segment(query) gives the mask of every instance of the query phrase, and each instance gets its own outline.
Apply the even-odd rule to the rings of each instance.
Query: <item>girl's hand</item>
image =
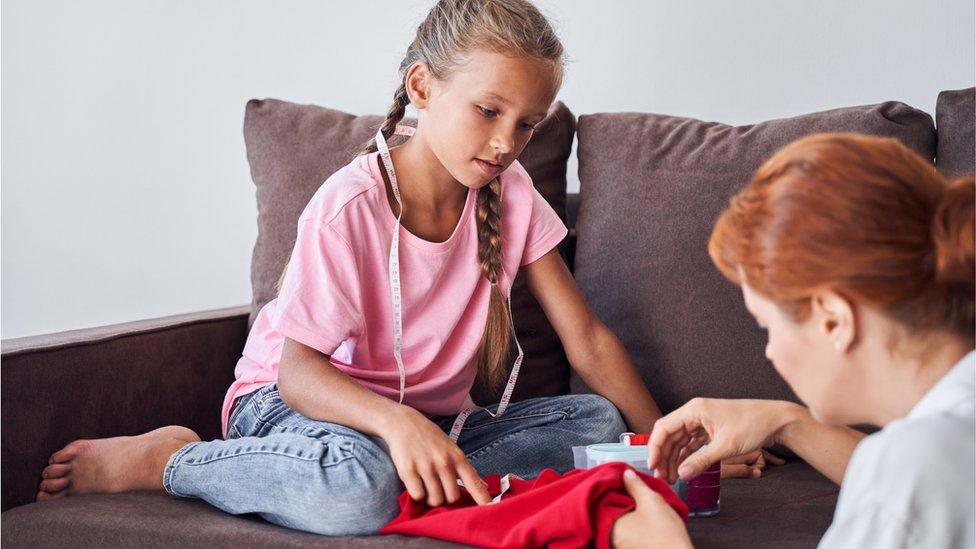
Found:
[[[770,453],[765,450],[757,450],[749,453],[729,458],[722,461],[721,470],[721,478],[759,478],[767,465],[781,465],[785,463],[783,459]]]
[[[660,495],[646,485],[633,471],[628,469],[623,475],[624,484],[629,495],[634,498],[636,505],[635,510],[624,515],[616,521],[612,529],[611,538],[612,546],[618,549],[663,547],[668,548],[688,548],[692,547],[686,528],[680,517],[663,499]]]
[[[660,476],[673,483],[678,475],[685,480],[695,477],[717,461],[753,453],[773,444],[781,429],[802,414],[802,407],[789,402],[761,400],[729,400],[696,398],[656,422],[649,441],[649,467],[657,470]],[[695,451],[705,444],[709,445],[700,451]]]
[[[487,487],[467,460],[462,450],[436,425],[414,409],[404,406],[397,413],[396,418],[385,431],[383,437],[389,446],[392,459],[399,475],[412,499],[419,501],[426,499],[428,505],[435,507],[443,504],[456,502],[460,496],[460,489],[456,480],[461,479],[468,491],[480,506],[492,502]]]

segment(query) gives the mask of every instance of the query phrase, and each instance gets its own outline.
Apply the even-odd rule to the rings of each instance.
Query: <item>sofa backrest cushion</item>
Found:
[[[781,147],[805,135],[822,132],[854,132],[895,137],[930,160],[935,156],[935,129],[930,116],[903,103],[892,102],[869,106],[845,108],[746,126],[734,126],[674,116],[632,113],[582,115],[578,123],[580,188],[575,275],[589,303],[629,351],[651,393],[666,413],[696,396],[718,397],[796,399],[764,357],[765,337],[743,306],[739,289],[721,276],[707,255],[707,242],[715,220],[733,195],[745,185],[762,162]],[[574,392],[589,390],[575,375],[571,381]]]
[[[253,297],[249,325],[262,307],[275,296],[275,285],[294,244],[298,217],[313,194],[330,175],[350,162],[365,142],[369,140],[383,121],[378,115],[358,116],[313,105],[301,105],[273,99],[248,101],[245,114],[244,133],[247,156],[256,190],[258,213],[258,236],[253,250],[251,272]],[[515,324],[526,358],[514,399],[561,394],[568,391],[568,364],[558,338],[523,281],[518,276],[512,295]],[[519,159],[533,179],[537,188],[565,221],[566,166],[575,133],[575,117],[563,103],[556,102]],[[477,402],[497,401],[497,397],[478,385],[474,394]],[[416,121],[408,120],[403,123],[414,125]]]
[[[967,89],[944,91],[939,94],[936,107],[936,125],[938,137],[938,145],[936,157],[936,165],[943,174],[950,178],[972,176],[976,171],[976,87]]]

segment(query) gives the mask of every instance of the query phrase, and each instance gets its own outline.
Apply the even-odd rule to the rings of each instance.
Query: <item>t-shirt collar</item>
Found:
[[[974,398],[974,386],[976,386],[976,350],[972,350],[965,356],[941,379],[932,387],[912,409],[908,414],[908,418],[916,418],[935,413],[952,408],[961,400]]]

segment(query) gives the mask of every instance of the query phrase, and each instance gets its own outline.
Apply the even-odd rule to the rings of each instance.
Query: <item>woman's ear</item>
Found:
[[[419,110],[426,108],[429,99],[432,76],[430,72],[429,67],[425,61],[418,61],[409,67],[405,76],[405,85],[406,91],[412,105]]]
[[[811,299],[813,315],[818,325],[818,332],[824,337],[833,349],[842,354],[849,350],[857,335],[855,313],[853,305],[848,299],[832,291],[823,291],[815,294]]]

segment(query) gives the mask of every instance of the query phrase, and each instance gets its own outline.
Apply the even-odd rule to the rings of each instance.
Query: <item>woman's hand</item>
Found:
[[[431,507],[456,502],[460,496],[460,489],[456,480],[461,479],[468,491],[479,505],[490,504],[491,498],[485,484],[467,460],[462,450],[436,425],[416,410],[403,406],[397,410],[395,417],[382,435],[391,450],[391,456],[399,476],[414,501],[426,500]]]
[[[774,443],[781,429],[803,413],[803,408],[790,402],[761,400],[729,400],[696,398],[656,422],[648,444],[649,450],[649,467],[657,470],[660,476],[673,483],[677,476],[686,480],[701,474],[711,464],[721,460],[755,452]],[[705,444],[709,445],[700,451],[695,451]]]
[[[634,498],[636,505],[635,510],[624,515],[616,521],[612,529],[611,540],[613,547],[620,549],[665,547],[666,548],[688,548],[692,547],[686,528],[678,514],[664,501],[662,497],[644,483],[633,471],[628,469],[623,476],[624,484],[629,495]]]

